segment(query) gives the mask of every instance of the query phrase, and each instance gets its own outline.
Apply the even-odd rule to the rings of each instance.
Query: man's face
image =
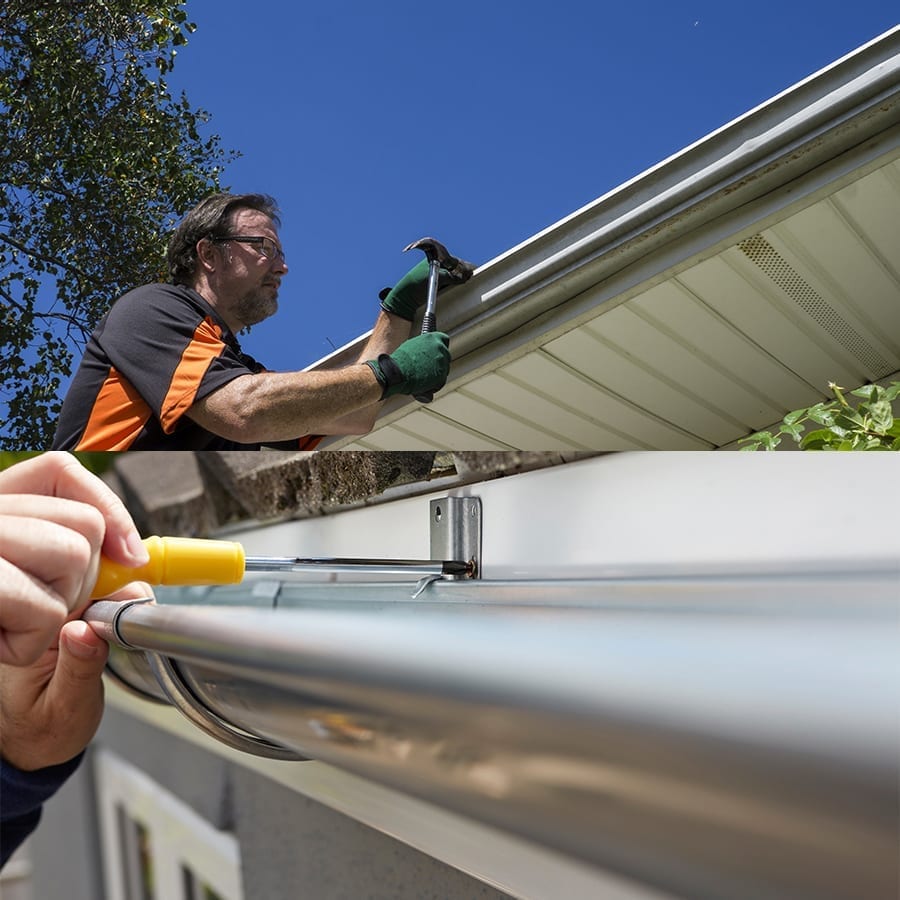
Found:
[[[275,225],[269,217],[259,211],[246,209],[234,213],[229,234],[247,238],[266,238],[267,241],[248,242],[232,240],[220,245],[224,263],[222,287],[227,291],[232,316],[244,327],[255,324],[275,314],[278,307],[277,298],[281,280],[288,271]]]

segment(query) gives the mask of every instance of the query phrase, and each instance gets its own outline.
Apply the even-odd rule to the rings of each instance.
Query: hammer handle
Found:
[[[421,333],[424,334],[436,331],[436,316],[432,313],[426,313],[423,318],[422,328]],[[433,390],[428,392],[414,395],[414,399],[422,403],[432,403],[434,396]]]
[[[426,313],[423,318],[421,332],[421,334],[433,333],[436,329],[436,317],[434,313]]]
[[[429,258],[429,271],[426,308],[422,323],[421,334],[430,333],[436,331],[436,316],[435,312],[440,265],[437,259]],[[414,399],[422,403],[432,403],[434,396],[433,390],[420,394],[414,395]]]

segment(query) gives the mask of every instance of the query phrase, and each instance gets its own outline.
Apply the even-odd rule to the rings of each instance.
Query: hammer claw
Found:
[[[405,247],[403,252],[407,252],[414,249],[421,249],[425,254],[429,261],[436,259],[441,266],[445,268],[451,267],[457,262],[456,258],[452,256],[442,243],[431,237],[424,237],[411,243]]]

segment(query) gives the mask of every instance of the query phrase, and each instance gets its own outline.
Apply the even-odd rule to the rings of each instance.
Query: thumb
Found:
[[[88,624],[81,619],[67,622],[60,631],[59,656],[53,680],[53,687],[60,699],[70,698],[74,704],[84,702],[84,695],[87,688],[99,683],[108,655],[108,645],[99,637]]]
[[[75,620],[65,624],[59,633],[58,652],[54,652],[55,666],[38,702],[33,702],[22,712],[18,740],[27,747],[28,768],[34,769],[65,762],[80,753],[94,736],[103,715],[103,689],[102,674],[109,649],[85,621]]]

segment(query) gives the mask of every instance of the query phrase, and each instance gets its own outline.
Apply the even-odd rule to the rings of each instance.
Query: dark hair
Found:
[[[276,201],[266,194],[240,194],[216,193],[205,198],[187,214],[174,231],[168,244],[167,255],[168,270],[172,281],[177,284],[189,284],[194,274],[197,260],[196,245],[203,238],[222,238],[231,232],[231,215],[242,209],[252,209],[263,213],[273,220],[276,225],[280,225],[279,212]]]

